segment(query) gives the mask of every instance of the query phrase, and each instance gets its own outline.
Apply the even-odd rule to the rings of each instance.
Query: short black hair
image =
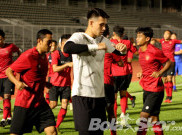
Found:
[[[38,31],[37,35],[37,39],[39,39],[43,40],[44,39],[46,34],[51,34],[52,36],[52,32],[50,30],[46,29],[42,29]]]
[[[76,29],[75,32],[85,32],[85,30],[80,28],[78,29]]]
[[[61,41],[62,43],[63,39],[69,39],[71,36],[71,34],[63,34],[61,37]]]
[[[106,12],[101,9],[97,8],[95,8],[93,9],[89,11],[88,10],[87,16],[87,20],[88,20],[93,17],[99,17],[100,16],[107,19],[109,18],[109,16]]]
[[[122,27],[118,25],[114,27],[113,28],[113,32],[114,32],[121,37],[122,36],[123,36],[125,28],[124,30],[124,27]]]
[[[1,35],[4,39],[5,35],[4,31],[0,29],[0,37]]]
[[[177,36],[177,33],[173,32],[171,33]]]
[[[150,37],[150,41],[152,38],[154,34],[153,31],[154,30],[150,27],[139,27],[136,29],[136,33],[143,33],[146,37]]]
[[[167,31],[171,34],[174,33],[170,30],[165,30],[164,33]]]
[[[105,37],[109,35],[110,34],[109,29],[109,27],[107,23],[105,26],[105,31],[103,32],[103,36],[105,36]]]
[[[57,41],[55,40],[50,41],[55,43],[55,45],[57,45]]]

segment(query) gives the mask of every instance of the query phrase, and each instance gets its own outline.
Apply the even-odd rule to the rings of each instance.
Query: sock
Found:
[[[72,103],[72,98],[70,98],[69,103]]]
[[[110,130],[110,134],[112,135],[116,135],[116,131],[112,130]]]
[[[168,85],[169,97],[173,98],[172,97],[173,85],[173,83],[172,82],[168,82]]]
[[[46,99],[46,101],[49,105],[50,102],[49,97],[49,93],[46,93],[45,97]]]
[[[156,135],[163,135],[163,131],[162,126],[161,124],[157,125],[159,124],[154,124],[153,126],[153,130],[155,134]]]
[[[114,105],[114,112],[116,119],[117,117],[117,100],[115,100]]]
[[[126,97],[129,98],[131,99],[129,100],[133,100],[133,96],[131,96],[127,91],[126,93]]]
[[[4,99],[3,102],[3,119],[7,119],[7,117],[11,115],[11,104],[10,99]]]
[[[146,135],[147,131],[147,121],[140,120],[139,128],[137,132],[137,135]]]
[[[166,91],[166,95],[168,98],[169,94],[168,82],[166,83],[164,83],[164,86]]]
[[[67,112],[67,109],[65,109],[61,108],[59,112],[57,117],[56,128],[58,128],[60,124],[61,124],[65,117]]]
[[[127,97],[123,97],[125,96],[121,97],[120,102],[122,114],[123,112],[125,114],[126,113],[127,103]]]

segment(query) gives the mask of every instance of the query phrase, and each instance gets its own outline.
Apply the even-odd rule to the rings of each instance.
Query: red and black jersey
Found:
[[[176,39],[172,39],[168,41],[166,41],[163,39],[161,39],[160,42],[162,46],[162,50],[165,56],[171,60],[173,62],[175,62],[174,56],[175,44],[180,43],[181,43],[181,41]]]
[[[117,63],[113,63],[112,66],[112,72],[113,76],[124,76],[130,74],[130,72],[128,68],[127,56],[129,51],[132,51],[130,52],[135,53],[137,51],[136,47],[134,47],[132,43],[131,44],[130,40],[121,40],[119,41],[115,39],[113,39],[110,41],[116,44],[121,43],[122,43],[126,45],[127,47],[127,54],[123,56],[119,56],[115,54],[112,54],[114,59],[116,59],[116,57],[121,57],[122,61],[123,59],[124,65],[123,67],[118,66],[118,65]]]
[[[51,77],[53,73],[53,70],[51,62],[52,64],[52,53],[48,52],[50,53],[47,53],[48,65],[48,77]]]
[[[15,101],[15,106],[19,106],[24,108],[28,108],[31,106],[36,107],[40,105],[45,99],[44,98],[44,90],[48,68],[48,61],[46,55],[44,56],[46,57],[42,57],[37,50],[35,46],[34,48],[30,49],[23,53],[21,55],[10,67],[12,70],[18,73],[20,73],[20,80],[29,86],[22,90],[18,90]]]
[[[16,45],[12,44],[5,44],[4,47],[0,48],[0,78],[7,78],[6,74],[5,73],[6,69],[13,63],[12,59],[12,55],[14,52],[18,52],[19,50],[19,49]]]
[[[70,67],[66,67],[66,68],[59,72],[53,72],[51,79],[51,83],[55,86],[63,87],[66,86],[71,86],[71,80],[70,73],[71,69]],[[53,52],[52,55],[52,66],[55,65],[60,66],[69,62],[72,62],[72,56],[66,53],[59,51],[61,50],[57,50]]]
[[[157,72],[161,70],[162,64],[166,62],[168,59],[169,58],[165,57],[162,51],[154,46],[155,45],[148,44],[147,50],[143,52],[139,49],[139,62],[141,66],[142,70],[142,77],[140,81],[140,84],[144,90],[154,92],[159,92],[164,90],[163,82],[161,77],[155,78],[151,76],[153,72]]]

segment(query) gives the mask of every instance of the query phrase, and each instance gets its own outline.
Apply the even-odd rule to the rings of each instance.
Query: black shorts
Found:
[[[114,76],[114,89],[116,94],[118,91],[124,90],[128,90],[127,89],[129,86],[130,82],[129,75],[124,75],[126,76]]]
[[[48,81],[50,84],[51,77],[48,77]]]
[[[165,77],[170,76],[174,76],[175,72],[175,62],[171,62],[171,65],[168,70],[164,72],[162,76]],[[162,65],[165,66],[165,64]]]
[[[115,98],[114,86],[113,85],[105,84],[104,83],[105,93],[105,99],[107,104],[114,104]]]
[[[146,112],[150,114],[150,116],[158,116],[160,112],[160,108],[164,97],[164,91],[160,92],[153,92],[145,91],[144,89],[143,96],[143,105],[144,103],[143,107],[142,112]]]
[[[55,120],[55,118],[52,111],[46,102],[36,108],[30,107],[32,108],[25,108],[17,106],[14,107],[14,113],[10,129],[10,133],[19,134],[27,133],[31,133],[33,128],[33,126],[34,124],[36,128],[39,133],[43,132],[46,127],[54,126],[56,125]]]
[[[74,122],[75,124],[75,129],[78,131],[87,131],[89,130],[89,126],[91,122],[92,118],[97,118],[102,121],[101,122],[101,123],[105,121],[106,121],[106,114],[105,109],[106,105],[105,98],[94,98],[78,96],[74,96],[72,97],[73,111]]]
[[[128,77],[129,81],[128,79],[130,85],[132,78],[132,74],[129,74]]]
[[[60,100],[63,99],[68,99],[69,101],[71,94],[71,90],[70,86],[62,87],[54,86],[50,89],[49,93],[49,97],[50,101],[58,101],[58,96],[60,96]]]
[[[3,97],[4,97],[4,94],[9,94],[14,95],[14,93],[15,85],[7,78],[1,78],[0,81],[0,96]]]

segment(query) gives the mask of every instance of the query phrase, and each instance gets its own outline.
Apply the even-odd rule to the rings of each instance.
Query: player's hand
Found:
[[[142,78],[142,73],[140,72],[141,73],[137,73],[137,78],[140,79]]]
[[[98,46],[98,50],[106,50],[107,48],[106,44],[104,43],[99,43]]]
[[[70,62],[65,64],[69,67],[73,67],[73,62]]]
[[[117,50],[121,52],[126,53],[127,49],[126,45],[121,43],[118,43],[115,47]]]
[[[28,87],[28,85],[23,82],[20,82],[20,81],[16,84],[16,88],[19,90],[21,90],[25,88],[26,87]]]
[[[159,78],[157,77],[161,76],[160,70],[159,72],[153,72],[151,76],[155,78]]]

